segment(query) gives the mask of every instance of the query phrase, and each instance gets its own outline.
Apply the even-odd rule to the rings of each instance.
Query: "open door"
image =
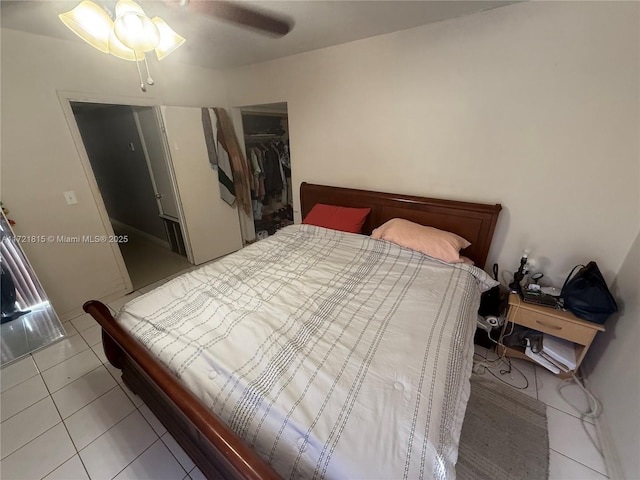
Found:
[[[236,251],[243,247],[238,213],[236,206],[230,206],[221,199],[217,172],[210,167],[203,130],[200,108],[190,107],[177,107],[161,106],[161,112],[166,136],[183,216],[183,228],[188,257],[191,262],[197,265]]]

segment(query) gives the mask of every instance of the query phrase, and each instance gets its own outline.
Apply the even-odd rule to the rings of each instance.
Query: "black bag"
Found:
[[[603,324],[611,314],[617,312],[617,305],[615,300],[610,292],[602,275],[596,263],[592,261],[585,265],[578,265],[571,271],[564,284],[561,291],[561,296],[563,299],[563,306],[579,318],[599,324]],[[572,276],[574,272],[578,267],[582,267],[573,277]]]

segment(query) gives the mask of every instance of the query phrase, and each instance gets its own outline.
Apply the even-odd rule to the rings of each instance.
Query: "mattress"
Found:
[[[284,478],[333,479],[359,478],[374,479],[454,479],[460,433],[468,397],[473,351],[472,340],[481,292],[495,284],[483,270],[464,264],[448,264],[383,240],[306,225],[294,225],[223,259],[191,271],[128,303],[118,314],[117,320],[216,414]]]

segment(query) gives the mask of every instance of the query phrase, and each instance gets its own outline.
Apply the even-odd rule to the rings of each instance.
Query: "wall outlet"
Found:
[[[75,191],[65,191],[63,193],[66,203],[69,205],[77,204],[78,202],[77,198],[76,197]]]

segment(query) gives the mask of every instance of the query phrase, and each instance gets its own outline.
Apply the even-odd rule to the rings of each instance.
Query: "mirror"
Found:
[[[60,339],[65,336],[65,332],[44,291],[3,213],[0,213],[0,279],[1,313],[0,338],[1,346],[0,365],[4,365]]]

